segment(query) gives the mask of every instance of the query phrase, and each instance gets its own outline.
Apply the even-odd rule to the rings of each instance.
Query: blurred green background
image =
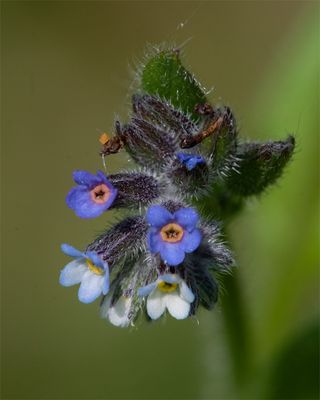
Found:
[[[149,2],[125,1],[2,1],[2,116],[3,207],[2,240],[2,399],[312,399],[318,397],[318,318],[319,312],[318,233],[319,64],[319,3],[308,1]],[[116,114],[126,119],[134,66],[142,58],[146,43],[176,42],[179,46],[186,41],[185,62],[207,88],[215,87],[210,97],[212,101],[231,105],[238,120],[242,137],[256,140],[281,139],[293,131],[297,140],[297,153],[279,183],[259,199],[252,199],[243,213],[229,225],[230,238],[239,266],[236,273],[241,293],[242,322],[245,326],[245,344],[235,351],[229,343],[237,334],[237,322],[226,324],[222,305],[231,293],[227,293],[213,312],[201,311],[196,319],[180,322],[171,319],[130,330],[115,328],[99,318],[98,304],[84,305],[77,301],[76,287],[68,290],[58,285],[59,271],[68,261],[58,248],[63,241],[83,248],[117,213],[95,220],[79,220],[65,205],[65,196],[72,184],[71,174],[74,169],[96,170],[101,167],[98,139],[100,130],[111,132]],[[114,171],[127,166],[127,157],[123,154],[109,158],[109,170]],[[236,355],[246,358],[247,369],[239,381],[236,371]]]

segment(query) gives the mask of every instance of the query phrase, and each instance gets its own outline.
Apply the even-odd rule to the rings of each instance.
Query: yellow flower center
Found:
[[[160,232],[162,239],[167,242],[174,243],[178,242],[182,239],[184,232],[183,228],[178,224],[174,223],[170,223],[164,226],[163,226]]]
[[[91,260],[87,259],[86,262],[89,269],[90,270],[94,273],[98,275],[103,275],[104,272],[103,269],[94,265]]]
[[[160,291],[165,292],[172,292],[176,290],[178,285],[177,283],[170,283],[162,281],[160,281],[157,286]]]

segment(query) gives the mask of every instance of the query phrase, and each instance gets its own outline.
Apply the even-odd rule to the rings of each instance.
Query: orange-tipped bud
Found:
[[[110,139],[110,138],[106,133],[102,133],[99,139],[99,142],[103,145],[105,145]]]

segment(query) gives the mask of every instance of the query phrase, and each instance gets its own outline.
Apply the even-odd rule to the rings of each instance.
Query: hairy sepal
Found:
[[[117,196],[113,205],[114,208],[120,207],[137,208],[141,206],[146,206],[157,199],[160,195],[162,191],[160,181],[150,174],[132,171],[132,172],[109,175],[108,178],[111,183],[118,191]]]
[[[169,132],[138,115],[134,115],[128,124],[122,126],[117,122],[117,133],[123,142],[126,150],[133,160],[142,166],[154,170],[161,170],[173,156],[177,148],[175,139]]]
[[[120,259],[132,259],[139,256],[142,253],[146,251],[146,236],[148,228],[148,225],[144,217],[140,216],[135,216],[133,217],[129,217],[125,219],[97,237],[87,248],[87,251],[94,251],[100,255],[103,260],[107,261],[112,269]]]
[[[237,151],[238,166],[236,171],[233,171],[228,177],[226,183],[227,187],[233,194],[245,197],[259,194],[275,182],[282,174],[285,167],[294,153],[295,141],[294,137],[290,135],[286,140],[278,141],[271,141],[263,143],[247,143],[239,145]]]
[[[226,108],[219,110],[215,113],[215,119],[221,118],[221,124],[216,133],[213,134],[211,140],[211,149],[210,153],[212,160],[212,167],[216,175],[223,178],[227,176],[231,170],[236,170],[237,165],[236,163],[237,133],[236,122],[230,108],[226,107]]]
[[[177,158],[171,164],[167,171],[168,176],[175,186],[177,186],[177,190],[182,191],[186,197],[195,197],[200,196],[202,192],[207,190],[207,188],[210,178],[210,170],[208,164],[206,161],[202,163],[195,166],[192,170],[188,170]]]
[[[132,97],[133,111],[134,113],[141,118],[149,121],[156,125],[161,127],[167,131],[173,133],[176,138],[181,138],[187,135],[191,136],[197,132],[198,128],[196,124],[184,113],[180,110],[175,108],[168,100],[164,100],[159,97],[146,94],[137,94]]]

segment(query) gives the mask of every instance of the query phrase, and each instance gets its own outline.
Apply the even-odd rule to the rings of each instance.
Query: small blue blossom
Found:
[[[143,297],[147,296],[147,312],[150,318],[154,320],[159,318],[164,312],[167,309],[172,316],[177,319],[184,319],[188,317],[191,303],[195,300],[195,296],[184,280],[175,274],[166,274],[158,277],[156,281],[148,285],[138,289],[138,295]]]
[[[199,247],[202,237],[201,231],[196,226],[199,220],[198,213],[192,208],[181,208],[173,214],[163,207],[155,204],[148,209],[146,217],[150,227],[147,238],[148,249],[154,254],[160,253],[161,258],[170,265],[175,266],[183,262],[186,253],[190,253],[194,251]]]
[[[195,168],[198,164],[205,163],[205,161],[203,157],[195,154],[179,153],[176,154],[176,155],[179,160],[189,171]]]
[[[80,287],[78,293],[79,300],[84,303],[90,303],[97,299],[101,294],[106,295],[109,290],[109,270],[108,263],[104,262],[95,252],[88,252],[84,253],[67,244],[62,244],[61,249],[66,255],[76,258],[66,265],[60,273],[60,284],[67,287],[75,285],[80,283]]]
[[[82,218],[93,218],[99,216],[111,206],[117,195],[117,191],[108,180],[102,171],[98,171],[96,175],[83,171],[78,170],[73,173],[74,180],[78,185],[70,190],[66,198],[67,205],[75,211],[76,215]]]

